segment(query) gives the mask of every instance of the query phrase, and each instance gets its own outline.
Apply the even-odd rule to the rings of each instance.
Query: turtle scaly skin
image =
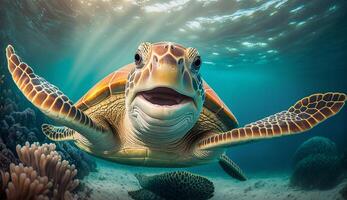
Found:
[[[201,60],[199,53],[195,48],[187,47],[171,42],[147,43],[140,44],[134,55],[134,62],[119,69],[107,76],[93,87],[75,104],[56,87],[34,73],[33,69],[19,59],[12,46],[8,46],[6,50],[9,71],[14,81],[25,97],[45,114],[62,126],[43,124],[42,129],[45,135],[50,139],[56,141],[71,140],[83,150],[97,156],[120,163],[134,165],[159,167],[183,167],[218,162],[228,174],[240,180],[246,179],[240,168],[229,158],[225,154],[226,149],[231,146],[258,140],[301,133],[307,131],[340,111],[346,102],[346,93],[336,93],[314,94],[299,101],[293,106],[286,110],[239,128],[238,123],[233,114],[208,84],[203,80],[200,74]]]

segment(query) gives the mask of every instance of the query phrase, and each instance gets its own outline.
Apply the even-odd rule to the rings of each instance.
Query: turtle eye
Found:
[[[136,65],[139,66],[140,66],[141,62],[142,62],[142,58],[140,54],[138,53],[137,52],[134,56],[134,60]]]
[[[197,56],[192,63],[192,65],[191,65],[193,70],[198,71],[200,68],[201,64],[201,60],[200,56]]]

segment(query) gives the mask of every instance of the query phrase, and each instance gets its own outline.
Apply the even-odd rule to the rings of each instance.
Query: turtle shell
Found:
[[[219,97],[209,85],[204,81],[204,82],[205,98],[204,107],[206,108],[215,114],[218,119],[227,127],[227,131],[236,128],[238,125],[238,121],[230,110]]]
[[[113,72],[100,81],[89,90],[82,98],[78,100],[75,106],[81,110],[84,111],[91,107],[95,105],[112,95],[125,93],[124,92],[127,79],[129,73],[134,69],[135,65],[133,64],[129,64]]]
[[[125,88],[126,83],[128,75],[134,68],[134,64],[128,64],[107,76],[88,91],[75,105],[78,108],[83,111],[87,110],[88,108],[93,106],[97,104],[107,98],[111,95],[120,94],[124,94]],[[205,98],[204,107],[213,113],[214,113],[218,120],[220,120],[227,128],[227,130],[237,127],[238,123],[232,112],[229,109],[214,91],[204,80]]]

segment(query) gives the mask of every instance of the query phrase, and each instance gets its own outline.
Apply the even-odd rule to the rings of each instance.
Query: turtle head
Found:
[[[197,120],[202,109],[205,96],[203,85],[199,70],[201,65],[201,59],[198,52],[195,48],[186,48],[178,44],[167,42],[163,42],[151,44],[146,42],[139,45],[134,55],[135,68],[129,75],[126,86],[126,108],[131,120],[135,120],[138,126],[146,125],[148,129],[158,130],[162,131],[161,127],[168,131],[168,126],[179,132],[185,133],[191,129]]]

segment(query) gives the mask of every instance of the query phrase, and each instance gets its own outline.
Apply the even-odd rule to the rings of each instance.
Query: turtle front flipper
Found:
[[[74,106],[67,96],[62,93],[58,88],[39,76],[35,74],[31,67],[30,67],[25,63],[21,61],[19,57],[15,53],[13,48],[10,44],[6,49],[6,53],[8,64],[8,68],[14,81],[25,97],[45,114],[57,122],[78,132],[95,147],[108,149],[112,148],[116,145],[116,141],[112,133],[109,128],[100,126],[80,110]]]
[[[298,134],[308,130],[332,116],[338,113],[344,105],[347,98],[346,94],[342,93],[327,93],[323,94],[315,94],[298,101],[294,106],[290,107],[287,111],[283,111],[247,125],[241,128],[234,129],[230,131],[219,134],[216,134],[203,139],[198,144],[199,149],[207,149],[224,147],[261,139],[267,139],[275,137]]]
[[[243,181],[247,180],[247,179],[245,175],[239,166],[228,157],[227,155],[223,154],[222,154],[219,159],[219,164],[227,174],[234,178],[239,179],[237,180]]]

